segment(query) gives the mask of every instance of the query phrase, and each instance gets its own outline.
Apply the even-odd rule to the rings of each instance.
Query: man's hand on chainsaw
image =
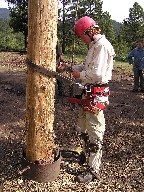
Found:
[[[71,71],[71,64],[63,62],[60,62],[60,65],[58,66],[58,70],[62,71],[60,72],[65,71]]]
[[[60,62],[58,67],[57,68],[59,72],[61,72],[65,71],[65,64],[62,62]]]
[[[74,78],[80,78],[80,72],[76,71],[74,71],[71,73]]]
[[[61,72],[66,71],[71,72],[72,76],[75,78],[80,78],[80,72],[76,71],[72,71],[72,64],[71,63],[61,62],[60,62],[59,66],[57,68],[59,72]]]

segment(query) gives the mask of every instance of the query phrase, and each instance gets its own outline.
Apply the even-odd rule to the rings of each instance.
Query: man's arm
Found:
[[[134,50],[133,50],[128,54],[128,58],[126,59],[128,59],[128,63],[131,65],[132,64],[134,64],[134,59],[133,61],[134,54]]]

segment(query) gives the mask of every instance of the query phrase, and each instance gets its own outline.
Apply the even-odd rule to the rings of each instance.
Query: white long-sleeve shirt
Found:
[[[80,79],[81,79],[83,84],[98,84],[103,83],[101,84],[108,83],[109,79],[110,81],[112,76],[113,62],[113,58],[115,54],[113,47],[110,42],[106,39],[104,35],[98,34],[97,36],[96,34],[96,39],[92,42],[90,43],[89,48],[87,55],[86,60],[84,65],[74,65],[72,69],[80,72]]]

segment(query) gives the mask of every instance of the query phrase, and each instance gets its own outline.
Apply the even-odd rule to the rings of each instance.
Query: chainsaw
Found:
[[[84,86],[78,82],[77,81],[75,78],[72,78],[65,76],[58,72],[48,69],[47,69],[44,67],[38,65],[34,63],[27,58],[26,61],[27,66],[31,67],[31,68],[40,73],[46,76],[56,78],[56,79],[64,81],[72,85],[73,83],[73,85],[77,85],[79,88],[84,89]]]

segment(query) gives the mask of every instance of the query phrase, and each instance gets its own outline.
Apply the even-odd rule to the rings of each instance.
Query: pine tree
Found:
[[[12,27],[15,33],[16,32],[22,32],[25,38],[25,48],[27,47],[27,43],[28,29],[27,25],[28,23],[28,0],[7,0],[9,6],[10,14],[10,27]]]
[[[135,41],[138,39],[140,39],[144,37],[144,12],[142,7],[136,2],[135,2],[132,8],[129,9],[129,18],[125,19],[123,23],[122,33],[123,39],[127,42],[130,49],[130,50],[134,48],[135,44]]]
[[[108,38],[111,42],[114,42],[114,32],[113,23],[111,19],[111,17],[108,12],[103,12],[102,7],[103,2],[100,0],[63,0],[59,1],[63,6],[62,12],[63,10],[61,25],[59,25],[58,31],[62,30],[63,47],[63,51],[65,50],[65,46],[67,45],[71,46],[70,45],[75,37],[74,38],[74,34],[70,33],[74,27],[75,21],[80,18],[84,16],[89,16],[93,18],[99,24],[102,31]],[[81,44],[79,41],[77,42],[80,44]]]

